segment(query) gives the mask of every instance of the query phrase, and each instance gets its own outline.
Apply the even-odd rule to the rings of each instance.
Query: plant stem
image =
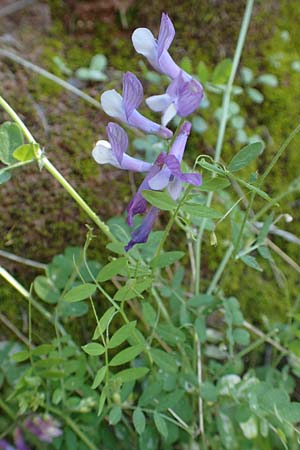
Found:
[[[30,259],[21,257],[6,251],[0,250],[0,257],[6,258],[13,261],[29,266],[39,269],[44,270],[46,269],[47,265]]]
[[[222,116],[219,128],[215,151],[214,162],[219,162],[221,155],[224,138],[228,117],[228,113],[232,88],[241,56],[249,25],[254,2],[254,0],[248,0],[246,6],[240,31],[232,65],[230,76],[223,96],[222,109]],[[203,219],[196,242],[196,271],[195,294],[197,295],[200,290],[200,281],[201,259],[201,250],[202,242],[206,221],[206,219]],[[213,191],[208,194],[206,206],[210,206],[213,198]]]
[[[1,55],[14,61],[26,68],[31,70],[46,78],[59,85],[65,89],[71,92],[98,109],[102,110],[100,102],[96,100],[92,97],[82,91],[71,84],[42,68],[26,60],[12,52],[4,49],[0,49],[0,57]]]
[[[113,236],[108,227],[97,215],[88,205],[84,200],[70,184],[48,159],[47,157],[43,155],[41,149],[39,150],[38,160],[42,167],[43,167],[57,180],[73,199],[77,202],[80,207],[90,218],[98,227],[108,238],[111,242],[117,242],[116,238]],[[24,135],[30,143],[38,144],[24,123],[16,113],[6,101],[0,96],[0,104],[3,108],[10,116],[20,127]]]

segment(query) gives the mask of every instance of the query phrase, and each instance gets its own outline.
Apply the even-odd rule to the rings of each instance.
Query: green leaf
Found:
[[[253,72],[250,68],[244,67],[243,66],[240,70],[241,76],[242,79],[245,84],[250,84],[253,79]]]
[[[207,122],[200,116],[194,116],[192,119],[192,127],[194,131],[201,134],[205,132],[208,128]]]
[[[274,215],[272,214],[270,214],[264,222],[262,227],[257,238],[257,243],[261,244],[262,243],[263,243],[269,232],[269,230],[272,224],[274,219]]]
[[[109,424],[111,425],[115,425],[121,420],[122,416],[122,411],[120,407],[116,405],[115,406],[114,405],[110,411],[109,416]]]
[[[224,446],[226,450],[230,450],[235,449],[237,448],[236,441],[236,434],[231,420],[229,416],[220,412],[217,416],[217,427],[220,435],[221,441]]]
[[[12,360],[16,362],[22,362],[26,360],[30,357],[30,353],[28,351],[24,350],[25,351],[20,351],[13,354],[12,356]]]
[[[155,411],[153,416],[155,425],[158,431],[164,438],[165,439],[167,439],[168,435],[168,430],[166,422],[162,416],[162,415]]]
[[[95,285],[91,283],[87,283],[75,287],[73,288],[69,291],[63,296],[63,300],[69,302],[76,302],[81,301],[87,298],[92,296],[95,293],[96,289],[96,285]]]
[[[264,148],[264,143],[262,142],[257,142],[249,144],[240,150],[233,158],[229,164],[228,168],[230,172],[234,172],[239,170],[245,167],[255,159],[261,154]]]
[[[200,204],[194,203],[187,203],[183,205],[181,209],[186,213],[187,213],[194,217],[204,218],[215,219],[219,218],[223,215],[222,214],[212,208]]]
[[[246,89],[246,91],[250,99],[255,103],[260,104],[264,101],[264,97],[262,93],[258,90],[250,87]]]
[[[98,339],[104,332],[107,328],[107,327],[110,322],[116,311],[115,307],[112,306],[104,313],[99,322],[99,323],[96,328],[93,335],[93,340]]]
[[[199,189],[206,192],[222,190],[230,185],[230,181],[227,178],[218,176],[213,178],[212,178],[203,182],[201,186],[199,186]]]
[[[116,366],[124,364],[133,360],[142,352],[144,347],[143,346],[138,344],[138,345],[133,346],[125,349],[120,352],[114,356],[112,360],[109,363],[110,366]]]
[[[107,64],[107,58],[102,54],[97,54],[92,57],[90,64],[90,69],[95,70],[102,71],[106,68]]]
[[[0,185],[3,184],[11,179],[11,172],[10,172],[6,170],[5,172],[0,170]]]
[[[290,403],[280,408],[279,415],[283,417],[286,420],[291,423],[295,423],[295,424],[300,422],[300,403],[296,402],[290,402]]]
[[[114,296],[114,300],[119,301],[129,300],[136,297],[140,297],[142,292],[149,288],[152,284],[152,279],[148,278],[147,279],[139,281],[135,280],[136,279],[131,279],[126,282],[126,285],[119,289]]]
[[[276,87],[278,84],[278,80],[276,76],[272,74],[262,74],[257,78],[257,82],[271,87]]]
[[[181,61],[180,65],[182,69],[188,73],[192,73],[193,72],[192,63],[191,59],[187,56],[184,56],[181,60]]]
[[[243,329],[238,328],[233,330],[233,338],[236,343],[236,344],[245,346],[249,345],[250,341],[250,337],[249,332]]]
[[[126,324],[116,331],[110,339],[108,344],[108,348],[114,348],[118,346],[124,342],[129,337],[133,335],[136,324],[136,321],[133,321]]]
[[[32,144],[26,144],[22,145],[16,149],[13,153],[13,157],[19,161],[26,162],[24,161],[29,161],[36,158],[36,153],[39,149],[39,145],[31,143]]]
[[[194,326],[200,342],[203,343],[205,343],[206,339],[206,325],[205,320],[203,316],[196,318],[196,320]]]
[[[148,373],[149,369],[145,367],[139,367],[137,368],[132,368],[123,370],[119,372],[113,377],[116,381],[123,382],[123,383],[133,381],[143,377]]]
[[[50,352],[54,350],[54,346],[51,344],[41,344],[32,350],[32,355],[37,356],[45,355],[50,353]]]
[[[75,74],[77,78],[81,80],[86,81],[90,80],[91,81],[103,81],[107,80],[107,76],[105,74],[98,70],[94,70],[89,68],[80,68],[76,70]]]
[[[133,417],[133,421],[134,427],[136,431],[139,435],[143,433],[144,432],[146,423],[146,419],[144,414],[142,410],[138,407],[134,410]]]
[[[150,266],[153,268],[163,268],[169,266],[180,259],[185,255],[185,253],[180,251],[169,251],[171,252],[166,252],[161,254],[156,257],[151,261]]]
[[[4,122],[0,127],[0,159],[4,164],[9,165],[15,163],[16,161],[13,155],[14,150],[19,147],[23,144],[23,135],[18,125],[14,123],[10,122]]]
[[[217,399],[218,394],[218,390],[216,386],[212,383],[208,381],[206,381],[200,385],[200,394],[203,399],[209,402],[215,402]]]
[[[162,210],[170,211],[176,208],[177,204],[169,195],[167,192],[153,191],[149,190],[146,190],[142,191],[142,196],[152,205]]]
[[[157,333],[163,340],[169,344],[181,344],[185,342],[185,333],[176,327],[170,324],[161,324],[157,326],[156,331]]]
[[[98,343],[89,343],[81,347],[84,351],[86,353],[89,355],[93,356],[97,356],[102,355],[105,351],[105,347],[102,345]]]
[[[116,275],[121,273],[127,266],[127,259],[126,257],[122,257],[112,261],[103,267],[100,271],[97,277],[97,281],[103,282],[109,280]]]
[[[39,297],[40,298],[47,303],[54,304],[59,300],[60,296],[60,292],[54,284],[50,279],[44,276],[39,276],[35,278],[33,285],[34,285],[34,289],[36,293]]]
[[[226,84],[229,78],[231,70],[232,64],[232,63],[231,59],[224,59],[217,65],[213,72],[212,77],[212,83],[217,84]]]
[[[216,300],[214,296],[206,294],[201,294],[194,296],[188,300],[187,305],[193,307],[200,307],[205,306],[212,305],[215,300]]]
[[[209,71],[205,63],[201,61],[200,61],[197,66],[197,74],[199,78],[201,83],[205,83],[208,81],[209,75]]]
[[[155,310],[150,303],[143,302],[142,304],[142,308],[143,316],[147,324],[151,326],[152,328],[155,324],[157,315]]]
[[[99,401],[98,410],[97,415],[100,416],[103,410],[107,396],[106,390],[104,389],[103,389],[100,396]]]
[[[176,358],[175,356],[160,349],[151,349],[150,353],[155,363],[163,370],[167,372],[174,373],[176,373],[178,369]]]
[[[240,258],[245,264],[254,269],[261,272],[264,270],[262,268],[256,260],[255,257],[249,255],[245,255]]]
[[[91,387],[92,389],[96,389],[101,383],[103,381],[107,371],[107,367],[105,366],[104,366],[98,370],[96,374],[95,378]]]

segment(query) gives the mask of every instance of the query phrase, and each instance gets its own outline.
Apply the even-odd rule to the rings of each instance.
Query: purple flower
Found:
[[[23,433],[19,427],[17,427],[14,432],[14,442],[17,450],[29,450],[25,443]]]
[[[152,96],[146,100],[147,105],[154,111],[163,111],[162,121],[162,125],[166,126],[171,119],[177,114],[181,117],[186,117],[195,111],[198,107],[203,96],[203,89],[200,83],[194,79],[186,80],[184,77],[183,71],[180,71],[178,76],[170,84],[165,94]]]
[[[3,450],[16,450],[16,448],[10,445],[6,440],[2,439],[0,441],[0,449]]]
[[[149,210],[142,223],[138,228],[131,233],[131,239],[125,248],[126,251],[129,251],[135,244],[140,243],[144,243],[146,242],[151,231],[154,223],[158,215],[158,211],[159,211],[157,208],[152,206]]]
[[[175,36],[175,30],[171,20],[166,13],[162,13],[161,21],[158,39],[155,39],[151,31],[146,28],[139,28],[134,31],[132,37],[133,46],[138,53],[145,56],[154,69],[168,76],[173,79],[177,78],[181,70],[179,66],[174,62],[169,53],[168,50]],[[184,76],[186,80],[191,79],[190,75],[184,72]]]
[[[45,415],[44,418],[38,416],[34,416],[26,420],[24,424],[29,431],[37,437],[40,441],[50,443],[52,442],[54,438],[59,436],[63,433],[60,428],[60,424],[49,415]]]
[[[122,96],[114,90],[105,91],[101,97],[101,104],[105,112],[110,116],[116,118],[129,125],[150,134],[156,134],[164,138],[169,138],[173,135],[172,131],[148,119],[139,113],[137,109],[140,105],[143,99],[143,88],[140,82],[136,76],[130,72],[126,72],[123,77],[123,89]]]
[[[109,141],[99,140],[92,152],[93,157],[98,164],[110,164],[120,169],[133,171],[136,172],[144,172],[149,171],[152,165],[151,164],[132,157],[125,153],[128,147],[128,137],[125,131],[120,126],[115,123],[110,122],[106,128]]]
[[[144,214],[147,208],[147,202],[142,195],[143,190],[161,190],[166,188],[173,199],[176,200],[180,197],[183,182],[196,186],[201,185],[201,175],[193,173],[183,173],[180,166],[183,156],[187,140],[192,126],[189,122],[185,122],[181,127],[177,136],[173,144],[169,154],[162,152],[159,155],[127,207],[127,222],[129,226],[133,226],[133,217],[137,214]],[[137,230],[133,231],[129,244],[125,248],[127,252],[135,243],[142,242],[146,242],[148,236],[150,232],[158,212],[154,212],[151,207],[141,226]]]

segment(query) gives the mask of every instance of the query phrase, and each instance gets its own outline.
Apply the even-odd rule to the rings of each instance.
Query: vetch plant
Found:
[[[103,165],[144,177],[127,205],[125,216],[113,217],[106,224],[48,159],[45,148],[38,144],[22,120],[1,96],[0,103],[13,122],[4,122],[0,128],[0,180],[3,184],[24,165],[35,163],[52,175],[93,223],[95,230],[88,223],[85,243],[78,247],[69,247],[46,264],[4,252],[0,255],[31,266],[40,271],[28,289],[1,265],[0,276],[27,301],[28,335],[0,315],[1,322],[13,332],[18,340],[4,340],[0,346],[0,385],[4,395],[0,397],[1,419],[0,449],[23,449],[44,446],[58,450],[134,449],[138,450],[205,449],[213,450],[296,449],[299,441],[300,406],[295,396],[300,364],[295,338],[299,333],[297,302],[290,312],[291,326],[271,323],[267,318],[257,317],[264,325],[264,331],[248,321],[239,300],[223,282],[229,272],[242,265],[246,279],[251,269],[261,284],[265,272],[274,275],[274,288],[286,287],[277,258],[298,266],[271,240],[274,230],[278,239],[289,239],[290,245],[298,245],[297,237],[275,226],[283,216],[276,214],[277,203],[299,191],[299,182],[294,181],[287,191],[273,198],[273,193],[264,191],[265,180],[300,129],[299,124],[286,139],[261,173],[256,171],[256,161],[266,149],[261,140],[249,143],[229,158],[223,150],[226,128],[232,119],[232,93],[254,2],[248,0],[233,61],[222,63],[214,77],[219,92],[223,97],[214,156],[199,153],[191,170],[187,163],[192,160],[195,114],[205,100],[202,85],[209,88],[209,83],[190,74],[187,61],[182,68],[171,58],[170,49],[176,30],[167,14],[163,12],[157,40],[147,28],[135,29],[132,39],[135,50],[147,59],[153,69],[169,77],[169,86],[146,99],[146,105],[162,116],[152,121],[153,113],[143,108],[144,90],[137,76],[128,71],[124,74],[122,95],[113,89],[101,94],[102,110],[122,124],[111,122],[106,125],[107,139],[101,138],[95,145],[91,155],[104,171]],[[43,330],[49,328],[48,340],[39,339],[35,320],[40,320]],[[129,136],[133,128],[148,134],[131,142]],[[146,153],[147,161],[132,153],[137,147]],[[101,254],[91,258],[90,245],[99,250]],[[214,246],[208,257],[206,253],[211,242]],[[98,239],[97,230],[108,242]],[[205,73],[202,64],[198,73]]]

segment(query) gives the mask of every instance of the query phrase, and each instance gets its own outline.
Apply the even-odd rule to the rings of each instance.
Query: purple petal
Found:
[[[203,89],[200,83],[196,80],[192,79],[191,81],[185,83],[185,85],[182,90],[178,98],[177,103],[177,111],[178,115],[182,117],[186,117],[192,113],[198,108],[201,101],[203,97]]]
[[[167,167],[171,170],[172,175],[182,181],[193,185],[198,186],[201,184],[201,177],[199,174],[191,173],[183,173],[181,170],[179,161],[178,161],[174,155],[168,155],[166,159],[166,163]]]
[[[165,167],[161,169],[159,173],[158,173],[149,180],[149,187],[153,190],[161,190],[165,188],[168,184],[170,179],[171,174],[169,168]]]
[[[169,182],[167,189],[170,195],[173,199],[173,200],[177,200],[179,197],[181,193],[182,187],[182,181],[177,178],[173,178],[173,180]]]
[[[0,439],[0,449],[3,450],[16,450],[16,448],[10,445],[6,440],[2,439]]]
[[[123,157],[122,162],[120,166],[121,169],[136,172],[147,172],[151,169],[152,165],[152,164],[143,161],[136,158],[134,158],[124,153]]]
[[[191,123],[186,121],[182,124],[182,125],[176,138],[172,146],[170,151],[170,155],[174,155],[177,160],[181,163],[185,149],[186,143],[190,133],[191,129]]]
[[[123,103],[127,120],[128,120],[133,111],[139,107],[143,99],[143,88],[141,83],[138,79],[134,74],[130,72],[126,72],[123,77]]]
[[[123,155],[126,151],[128,147],[128,137],[126,133],[118,124],[110,122],[107,126],[106,128],[109,139],[113,153],[120,165],[121,165],[123,159]]]
[[[129,251],[135,244],[140,243],[144,243],[146,242],[154,224],[154,223],[158,216],[158,210],[157,208],[152,206],[149,210],[142,223],[138,228],[131,233],[131,239],[125,248],[126,251]]]
[[[145,132],[151,134],[155,134],[167,139],[171,138],[173,134],[172,131],[167,128],[156,123],[148,119],[138,112],[139,111],[134,110],[130,116],[128,122],[128,124]]]
[[[162,14],[159,33],[157,42],[158,56],[159,58],[164,50],[168,50],[175,36],[175,30],[171,20],[170,19],[166,13],[162,13]]]
[[[29,450],[25,443],[23,435],[23,433],[19,427],[17,427],[14,432],[14,442],[17,450]]]

